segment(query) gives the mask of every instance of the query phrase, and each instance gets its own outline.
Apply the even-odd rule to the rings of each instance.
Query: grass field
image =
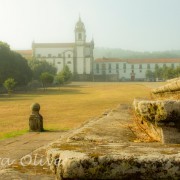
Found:
[[[44,116],[44,125],[45,129],[50,130],[66,130],[74,128],[79,126],[80,124],[89,119],[100,115],[108,109],[115,108],[119,104],[125,103],[131,104],[135,97],[149,97],[151,84],[139,83],[74,83],[58,89],[59,88],[51,88],[45,91],[41,90],[29,93],[21,94],[15,94],[10,97],[6,95],[0,95],[0,139],[22,134],[28,131],[28,120],[30,113],[31,115],[30,105],[35,102],[40,103],[41,107],[40,113]]]

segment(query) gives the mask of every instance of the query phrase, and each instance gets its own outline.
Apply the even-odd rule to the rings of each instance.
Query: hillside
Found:
[[[95,60],[97,58],[107,57],[105,58],[113,58],[130,59],[135,59],[139,58],[143,59],[154,58],[180,58],[180,50],[162,51],[147,52],[142,52],[127,50],[120,49],[106,48],[105,48],[98,47],[94,49],[94,56]]]

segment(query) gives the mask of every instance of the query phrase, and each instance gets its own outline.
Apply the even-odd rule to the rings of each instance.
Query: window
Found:
[[[96,64],[96,69],[99,69],[99,64]]]
[[[134,73],[134,70],[132,70],[132,73]]]
[[[126,63],[123,64],[123,69],[126,69]]]
[[[102,71],[105,71],[106,69],[106,64],[104,62],[102,65]]]
[[[142,64],[140,64],[139,67],[139,69],[142,69]]]
[[[124,73],[126,73],[126,69],[124,69]]]
[[[131,67],[131,69],[134,69],[134,64],[132,64]]]
[[[72,57],[71,56],[71,54],[68,54],[68,58]]]
[[[116,73],[119,73],[119,71],[120,70],[116,69]]]
[[[82,40],[82,34],[80,32],[78,35],[78,40]]]
[[[158,64],[155,64],[155,67],[156,69],[160,67],[159,66]]]
[[[68,61],[67,64],[71,64],[71,61]]]
[[[147,64],[147,69],[150,69],[150,64]]]
[[[109,73],[111,73],[111,69],[109,69]]]
[[[99,73],[99,69],[96,69],[96,72]]]
[[[48,54],[49,59],[51,56],[51,54]]]
[[[119,64],[116,64],[116,69],[119,69]]]
[[[58,54],[58,57],[61,58],[63,56],[60,54]]]
[[[109,64],[108,67],[109,71],[111,68],[111,64]]]
[[[142,73],[142,69],[140,69],[139,72]]]
[[[61,64],[61,62],[57,62],[57,64]]]

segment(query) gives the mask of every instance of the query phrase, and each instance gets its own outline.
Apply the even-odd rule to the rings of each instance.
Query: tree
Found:
[[[19,54],[13,51],[11,51],[9,45],[6,43],[0,42],[0,83],[2,84],[7,78],[12,77],[17,83],[17,85],[25,85],[31,80],[32,76],[32,72],[28,65],[27,60],[24,58]]]
[[[163,79],[163,69],[158,66],[155,67],[155,73],[154,71],[155,77],[155,78],[159,79]]]
[[[9,93],[10,95],[13,90],[16,84],[15,80],[12,78],[8,78],[3,84],[6,89],[8,91],[8,95]]]
[[[175,70],[173,68],[169,67],[168,67],[166,68],[165,68],[163,72],[164,72],[163,75],[164,79],[171,79],[175,77]]]
[[[62,73],[58,73],[55,78],[55,84],[56,84],[60,86],[64,84],[64,77]]]
[[[147,70],[146,73],[146,78],[150,81],[154,81],[155,79],[155,73],[150,70]]]
[[[72,76],[72,74],[68,66],[66,65],[60,73],[60,75],[61,73],[64,78],[64,81],[67,82],[69,82],[71,80]]]
[[[35,59],[31,61],[29,61],[29,65],[33,73],[33,79],[36,80],[40,80],[40,78],[41,74],[47,72],[53,75],[55,75],[57,71],[57,69],[51,64],[45,61],[39,61]]]
[[[42,80],[43,87],[45,87],[51,84],[52,84],[53,80],[54,80],[54,76],[48,72],[45,72],[40,75],[41,82]]]

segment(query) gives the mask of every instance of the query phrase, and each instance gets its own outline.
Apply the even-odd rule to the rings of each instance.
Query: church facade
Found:
[[[93,55],[94,43],[93,39],[91,42],[86,42],[86,30],[83,22],[82,22],[80,16],[79,19],[75,26],[75,31],[74,29],[75,37],[75,42],[69,43],[32,43],[32,49],[33,57],[41,61],[46,61],[52,64],[57,68],[57,72],[60,72],[67,65],[73,74],[76,80],[92,80],[93,70],[93,60],[94,62]]]
[[[164,59],[128,59],[106,58],[99,58],[94,60],[94,56],[93,52],[94,48],[94,41],[86,42],[86,30],[84,24],[79,16],[79,19],[75,26],[74,34],[75,36],[75,42],[69,43],[32,43],[32,56],[36,59],[42,61],[46,61],[52,64],[57,68],[57,72],[59,72],[66,66],[68,66],[72,73],[75,80],[80,81],[143,81],[147,80],[146,75],[147,70],[155,71],[156,67],[170,67],[174,68],[180,66],[180,58]]]

